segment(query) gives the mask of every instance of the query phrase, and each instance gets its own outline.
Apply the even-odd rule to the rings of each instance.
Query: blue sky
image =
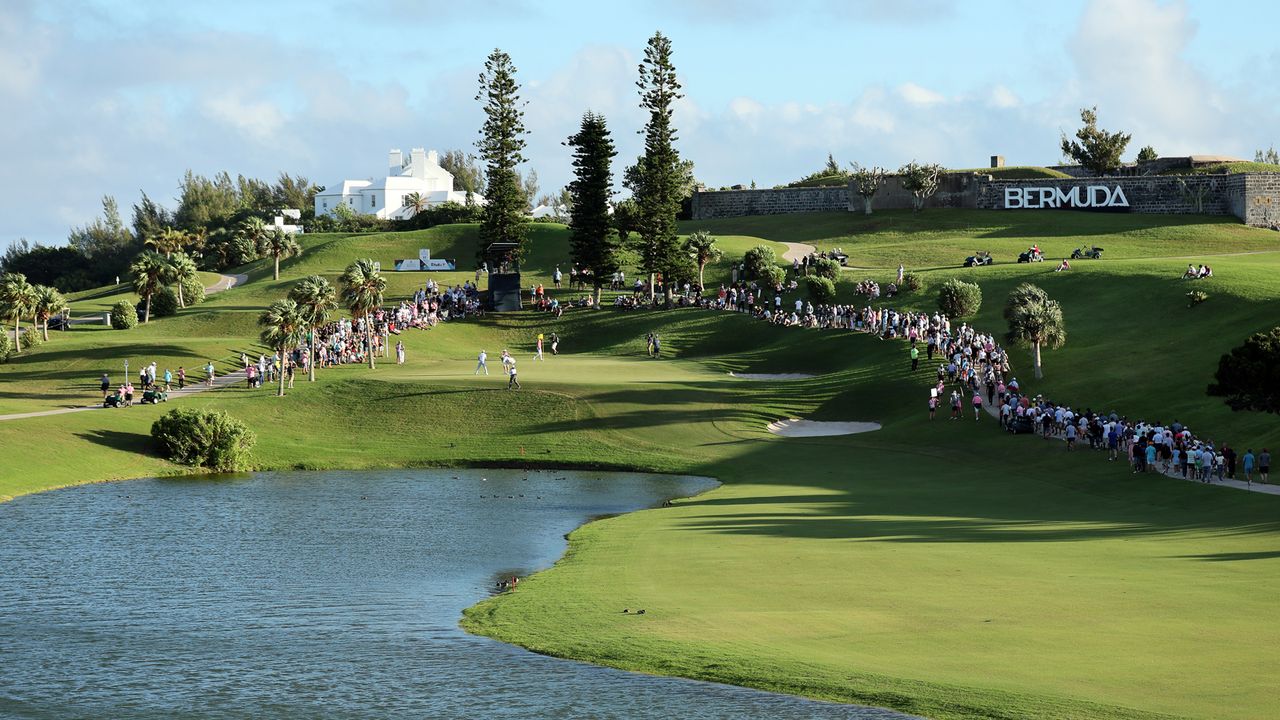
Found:
[[[1280,43],[1266,41],[1280,25],[1280,4],[1236,1],[1082,0],[1078,2],[1014,2],[991,0],[646,0],[613,7],[606,3],[508,0],[452,4],[402,0],[182,3],[0,0],[0,231],[0,245],[21,236],[51,244],[96,216],[102,194],[114,195],[126,211],[142,191],[171,206],[183,171],[239,173],[273,179],[283,169],[323,184],[380,173],[389,147],[471,148],[480,120],[474,84],[485,55],[496,46],[512,54],[525,87],[530,161],[547,193],[568,182],[568,155],[562,144],[587,108],[606,114],[620,147],[620,166],[639,152],[635,73],[644,42],[658,28],[672,37],[687,96],[676,110],[681,152],[695,161],[697,178],[711,185],[784,183],[820,167],[829,151],[839,160],[896,167],[912,159],[962,167],[982,166],[991,154],[1004,154],[1010,164],[1050,164],[1059,160],[1058,133],[1075,128],[1079,107],[1098,104],[1103,126],[1134,132],[1130,154],[1149,143],[1163,154],[1212,153],[1250,157],[1256,148],[1280,143]]]

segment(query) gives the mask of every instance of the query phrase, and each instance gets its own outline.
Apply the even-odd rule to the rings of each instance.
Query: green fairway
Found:
[[[466,628],[542,652],[648,672],[686,676],[895,708],[935,718],[1256,718],[1280,715],[1280,681],[1266,671],[1280,661],[1280,634],[1268,611],[1280,588],[1280,498],[1144,475],[1090,452],[1066,453],[1057,442],[997,432],[993,421],[929,422],[924,408],[931,367],[912,378],[904,344],[850,332],[776,328],[738,314],[692,310],[569,311],[560,319],[527,311],[405,332],[407,363],[325,369],[281,398],[237,385],[183,399],[184,405],[227,410],[258,434],[253,462],[259,469],[469,465],[620,468],[711,476],[725,484],[720,489],[661,508],[594,522],[576,531],[562,562],[468,611]],[[1204,393],[1221,354],[1277,320],[1280,235],[1206,217],[940,211],[743,218],[683,225],[684,233],[705,226],[720,237],[726,258],[708,270],[708,285],[724,281],[744,251],[759,243],[802,242],[851,254],[838,288],[842,301],[864,303],[852,290],[858,278],[887,282],[901,261],[925,286],[888,304],[934,308],[937,286],[948,277],[975,279],[985,292],[976,326],[1002,333],[1001,304],[1016,283],[1033,280],[1062,302],[1069,332],[1066,348],[1045,352],[1046,379],[1034,383],[1024,351],[1015,352],[1015,373],[1026,387],[1081,405],[1184,424],[1235,445],[1280,445],[1280,422],[1265,413],[1236,413]],[[304,255],[284,262],[277,282],[265,260],[240,269],[250,280],[179,314],[130,331],[80,327],[0,366],[0,415],[93,402],[98,375],[149,362],[191,370],[214,358],[225,370],[241,351],[258,352],[256,316],[304,274],[335,276],[355,257],[373,257],[385,268],[423,248],[471,267],[476,227],[465,224],[409,233],[303,236]],[[150,454],[148,427],[166,408],[149,406],[0,421],[0,446],[13,461],[0,464],[0,498],[77,483],[185,472]],[[564,226],[533,224],[524,286],[569,268]],[[766,423],[783,417],[879,422],[884,429],[854,436],[783,439],[766,432]],[[1055,274],[1051,263],[1017,266],[1011,259],[1033,241],[1057,255],[1085,243],[1106,247],[1104,258]],[[505,348],[519,358],[523,391],[508,391],[496,360],[488,377],[474,375],[475,353]],[[75,316],[135,295],[110,287],[72,299]],[[728,371],[815,373],[805,381],[750,382],[729,377]],[[409,295],[428,274],[387,272],[392,301]],[[558,332],[562,356],[533,361],[534,337]],[[1215,279],[1180,281],[1185,255],[1214,266]],[[1002,265],[959,269],[963,255],[980,248],[995,251]],[[660,333],[666,359],[646,359],[644,337]],[[1210,293],[1208,302],[1189,309],[1182,294],[1192,287]],[[443,284],[474,278],[471,272],[432,273]]]

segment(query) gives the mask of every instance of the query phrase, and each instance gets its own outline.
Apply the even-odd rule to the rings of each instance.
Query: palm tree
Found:
[[[281,361],[281,370],[279,380],[278,397],[285,396],[285,366],[289,352],[304,342],[307,324],[298,306],[292,299],[276,300],[259,317],[258,324],[263,328],[260,335],[264,343],[279,353]]]
[[[145,251],[130,264],[130,271],[133,276],[133,288],[145,301],[144,323],[149,322],[152,296],[164,287],[171,272],[171,267],[164,257],[155,252]]]
[[[272,257],[274,261],[273,279],[278,280],[281,257],[293,257],[299,255],[302,248],[293,236],[285,233],[279,227],[268,230],[258,244],[258,250],[262,255]]]
[[[168,260],[169,270],[167,274],[168,282],[175,284],[180,308],[185,308],[185,300],[183,290],[183,282],[199,281],[198,269],[193,259],[183,252],[177,252]]]
[[[1031,347],[1033,351],[1034,373],[1037,379],[1043,378],[1041,355],[1041,347],[1058,348],[1065,344],[1067,335],[1061,307],[1057,301],[1046,298],[1033,297],[1020,304],[1008,306],[1006,310],[1009,326],[1007,337],[1008,341]]]
[[[358,259],[348,266],[340,278],[342,302],[348,307],[354,317],[364,318],[366,337],[370,369],[375,368],[372,338],[373,334],[372,314],[382,303],[386,282],[375,267],[372,259]]]
[[[262,245],[268,232],[268,228],[260,217],[250,217],[243,221],[237,229],[235,237],[254,248],[254,252],[258,252],[258,248]]]
[[[31,310],[34,322],[42,327],[43,340],[48,341],[48,322],[50,318],[63,312],[68,308],[68,303],[64,295],[56,288],[40,285],[36,285],[33,305]]]
[[[36,299],[35,287],[27,281],[25,275],[18,273],[4,273],[0,278],[0,308],[13,320],[15,339],[15,350],[21,352],[21,330],[20,323],[23,316],[31,312]]]
[[[716,240],[707,230],[699,230],[689,235],[684,244],[684,248],[698,265],[698,279],[700,287],[704,286],[703,275],[705,266],[709,263],[719,261],[723,255],[721,249],[716,246]]]
[[[404,201],[404,206],[412,210],[412,216],[416,216],[424,211],[428,208],[429,202],[427,198],[418,192],[414,192],[405,196]]]
[[[309,332],[309,381],[315,382],[315,337],[317,329],[328,322],[330,312],[338,307],[336,291],[326,278],[318,275],[311,275],[298,282],[290,291],[289,298],[294,301],[307,324]]]
[[[173,253],[181,251],[188,241],[188,236],[175,228],[164,228],[163,230],[150,236],[144,240],[144,246],[149,247],[168,258],[172,257]]]

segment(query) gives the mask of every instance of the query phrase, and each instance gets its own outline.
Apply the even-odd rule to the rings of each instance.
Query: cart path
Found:
[[[808,244],[788,242],[781,242],[788,248],[782,255],[782,259],[789,262],[803,259],[804,257],[817,252],[816,247]]]
[[[180,390],[176,389],[169,393],[169,401],[178,399],[211,389],[225,387],[244,380],[246,375],[242,369],[231,373],[215,377],[213,388],[208,387],[203,381],[198,381],[188,384],[186,388]],[[102,402],[98,400],[96,404],[17,414],[0,415],[0,421],[14,420],[96,410],[111,409],[103,407]],[[136,396],[141,398],[141,391]]]
[[[213,284],[204,288],[206,295],[212,295],[246,283],[249,277],[245,274],[219,274],[219,280]],[[103,322],[104,312],[96,315],[69,318],[68,323],[72,325],[83,324],[98,324]]]
[[[233,287],[247,283],[249,277],[245,274],[220,274],[220,279],[214,284],[205,288],[206,294],[213,294],[224,291]]]

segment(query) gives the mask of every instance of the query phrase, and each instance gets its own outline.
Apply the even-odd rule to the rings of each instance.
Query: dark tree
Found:
[[[1243,345],[1222,356],[1215,377],[1215,382],[1208,387],[1208,394],[1226,397],[1227,404],[1234,410],[1258,410],[1273,413],[1280,412],[1280,326],[1265,333],[1257,333],[1247,339]]]
[[[1121,158],[1131,138],[1131,134],[1119,132],[1111,133],[1097,127],[1097,107],[1082,109],[1080,113],[1083,125],[1075,134],[1078,141],[1068,139],[1064,134],[1061,140],[1061,149],[1064,155],[1078,162],[1081,166],[1097,175],[1106,175],[1115,171],[1121,166]]]
[[[673,103],[682,97],[681,89],[672,60],[671,40],[658,32],[648,41],[637,84],[641,99],[641,107],[650,114],[642,133],[645,138],[645,150],[633,170],[631,180],[637,208],[636,229],[640,239],[641,268],[652,276],[661,272],[668,281],[664,283],[667,305],[671,302],[672,280],[689,265],[680,245],[676,223],[687,181],[687,174],[673,143],[678,138],[672,122]]]
[[[520,88],[515,79],[516,69],[508,55],[496,48],[487,58],[484,71],[479,75],[479,91],[475,99],[483,103],[486,117],[477,146],[481,158],[486,164],[487,194],[479,231],[482,256],[494,263],[498,258],[488,256],[487,250],[494,243],[513,243],[520,249],[527,233],[526,200],[516,167],[525,160],[522,152],[526,146],[523,105],[518,93]]]
[[[611,159],[617,154],[603,115],[586,112],[583,117],[579,131],[568,139],[566,144],[573,148],[574,180],[568,185],[570,239],[573,261],[585,269],[590,269],[594,288],[595,305],[599,306],[602,283],[620,268],[618,256],[620,243],[609,212],[612,193]]]

